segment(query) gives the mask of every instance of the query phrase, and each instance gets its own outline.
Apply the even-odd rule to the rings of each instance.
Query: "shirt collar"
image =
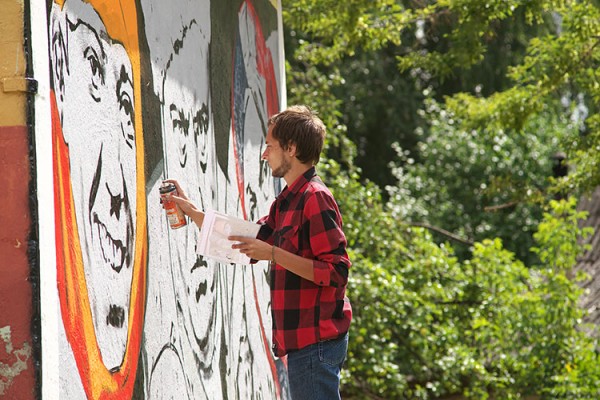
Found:
[[[294,181],[289,187],[287,186],[284,188],[278,197],[283,200],[288,200],[292,197],[296,195],[301,189],[305,187],[308,182],[312,180],[316,175],[316,170],[314,166],[312,166]]]

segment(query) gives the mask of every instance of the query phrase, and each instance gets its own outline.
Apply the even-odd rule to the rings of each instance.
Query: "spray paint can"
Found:
[[[166,212],[167,218],[170,225],[171,229],[177,229],[182,227],[186,225],[187,223],[185,215],[181,210],[176,203],[170,200],[167,200],[167,196],[171,194],[178,195],[175,185],[171,183],[163,183],[159,190],[161,198],[161,201]]]

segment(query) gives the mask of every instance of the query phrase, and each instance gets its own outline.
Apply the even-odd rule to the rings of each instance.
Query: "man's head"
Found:
[[[295,146],[295,157],[303,164],[310,164],[314,165],[318,163],[323,146],[326,129],[324,124],[314,111],[308,107],[303,105],[297,105],[289,107],[285,110],[270,117],[268,124],[271,129],[272,136],[279,144],[283,150],[288,150],[291,146]]]

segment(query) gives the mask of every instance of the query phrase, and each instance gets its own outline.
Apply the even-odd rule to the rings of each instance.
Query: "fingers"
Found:
[[[187,201],[187,199],[180,196],[181,195],[176,195],[172,194],[168,196],[168,199],[175,202],[175,203],[179,204],[183,202]]]
[[[173,195],[171,198],[179,207],[186,215],[190,215],[193,211],[197,211],[197,208],[189,199],[178,196]]]
[[[232,235],[233,236],[228,236],[228,240],[232,241],[232,249],[237,249],[242,253],[253,259],[258,260],[265,260],[270,259],[270,251],[271,246],[260,240],[253,237],[249,237]]]
[[[232,241],[241,242],[247,241],[247,240],[251,238],[247,237],[241,236],[231,235],[233,236],[228,236],[228,240]]]
[[[257,258],[258,256],[257,249],[253,247],[251,243],[241,242],[234,242],[231,247],[236,250],[237,250],[241,253],[251,258],[259,259]]]
[[[187,197],[184,191],[179,183],[176,179],[165,179],[163,182],[167,183],[171,183],[175,185],[177,191],[180,197],[184,198],[188,198]]]
[[[189,211],[196,209],[195,205],[193,204],[187,196],[179,183],[176,179],[164,179],[163,183],[173,184],[175,186],[177,194],[172,194],[176,192],[174,192],[167,194],[164,199],[166,201],[172,201],[176,203],[180,207],[184,213],[189,214]],[[160,201],[164,209],[163,199],[161,196]]]
[[[185,199],[183,199],[179,196],[171,194],[170,194],[165,195],[163,199],[161,196],[160,200],[160,204],[162,204],[164,209],[164,203],[167,202],[171,202],[171,201],[179,205]]]
[[[238,236],[229,236],[228,239],[229,241],[233,242],[232,247],[232,248],[236,249],[240,249],[245,246],[249,245],[249,241],[246,239],[250,239]]]

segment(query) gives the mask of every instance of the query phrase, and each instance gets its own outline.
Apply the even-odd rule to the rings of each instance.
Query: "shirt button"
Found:
[[[323,283],[323,281],[320,281],[321,286]]]

